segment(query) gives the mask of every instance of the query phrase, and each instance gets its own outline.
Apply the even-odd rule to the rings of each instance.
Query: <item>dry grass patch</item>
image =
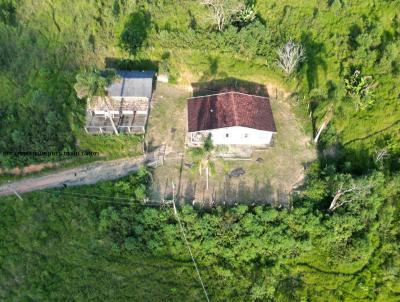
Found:
[[[201,176],[198,171],[190,167],[193,161],[188,152],[184,152],[184,139],[186,131],[186,98],[190,96],[190,92],[186,89],[164,84],[158,86],[151,113],[147,138],[150,146],[156,146],[167,143],[167,152],[165,165],[154,170],[154,198],[161,198],[172,194],[172,181],[175,185],[177,193],[182,199],[202,201],[213,200],[219,202],[242,202],[285,203],[294,185],[302,181],[304,174],[304,166],[316,159],[316,152],[309,136],[304,133],[300,123],[292,112],[291,107],[284,92],[270,93],[273,112],[278,132],[274,140],[274,146],[267,149],[254,151],[250,159],[244,160],[228,160],[214,157],[215,172],[209,177],[210,188],[207,192],[204,172]],[[229,178],[229,173],[236,168],[243,168],[246,173],[236,178]],[[272,90],[271,85],[267,89]]]

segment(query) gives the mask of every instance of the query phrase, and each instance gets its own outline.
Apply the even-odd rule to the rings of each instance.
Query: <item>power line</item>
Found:
[[[175,203],[174,188],[175,190],[174,183],[172,182],[173,193],[172,197],[172,201],[174,213],[179,225],[186,245],[188,249],[195,268],[200,282],[204,292],[207,302],[210,302],[205,286],[201,277],[200,272],[198,268],[197,264],[195,260],[191,249],[186,236],[184,229],[178,214]]]
[[[115,197],[104,195],[90,194],[86,194],[73,192],[55,191],[62,194],[73,195],[84,196],[100,198],[114,199],[123,200],[134,201],[134,199],[133,198],[123,197]]]
[[[85,199],[93,201],[91,198],[107,199],[109,203],[110,202],[120,204],[127,204],[132,205],[132,201],[136,201],[134,199],[130,198],[121,198],[109,196],[101,195],[87,194],[83,194],[70,192],[56,191],[50,192],[46,191],[42,191],[43,193],[52,194],[56,194],[69,195],[73,197]],[[140,205],[157,206],[162,206],[162,204],[160,203],[147,203],[147,202],[143,204],[140,203]],[[126,201],[118,201],[118,200],[128,200]],[[117,200],[117,201],[114,199],[119,199]],[[129,201],[131,202],[126,202]]]
[[[183,226],[178,214],[175,203],[175,187],[172,182],[173,193],[172,197],[172,201],[174,213],[180,227],[181,232],[183,236],[185,244],[187,247],[189,252],[200,282],[206,298],[207,302],[210,302],[205,286],[201,277],[199,269],[195,260],[191,249],[184,230]],[[77,198],[86,199],[93,201],[93,197],[97,198],[101,198],[114,199],[113,203],[123,204],[127,204],[132,205],[132,203],[128,202],[119,201],[115,201],[115,199],[122,200],[135,201],[132,198],[114,197],[103,195],[86,194],[69,192],[59,191],[54,191],[50,192],[43,190],[42,192],[52,195],[53,194],[58,194],[69,195]],[[157,206],[161,206],[165,203],[146,203],[142,205],[149,206],[155,205]],[[22,201],[22,198],[16,193],[16,194]]]

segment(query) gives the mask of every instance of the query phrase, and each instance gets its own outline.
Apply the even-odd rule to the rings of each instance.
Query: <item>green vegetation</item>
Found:
[[[116,71],[112,69],[99,70],[95,70],[90,71],[86,71],[79,73],[76,77],[76,83],[74,87],[78,97],[85,100],[94,96],[104,97],[105,93],[105,89],[104,88],[112,84],[112,83],[117,77]]]
[[[102,1],[56,1],[0,0],[0,151],[70,151],[78,149],[100,152],[108,158],[136,154],[140,138],[88,137],[81,130],[84,122],[85,102],[78,99],[74,89],[85,81],[77,75],[85,70],[113,68],[160,69],[178,83],[187,84],[231,77],[263,84],[270,81],[293,92],[292,99],[298,115],[314,135],[331,107],[332,118],[318,143],[320,159],[307,167],[307,179],[301,190],[294,195],[288,208],[277,209],[266,206],[238,206],[227,208],[199,209],[184,205],[179,212],[212,301],[398,301],[400,296],[399,216],[400,122],[400,26],[399,1],[370,0],[288,1],[233,1],[236,11],[228,11],[223,23],[209,17],[216,11],[210,4],[218,1],[173,0],[145,1],[106,0]],[[150,177],[146,171],[142,172],[122,180],[88,187],[27,194],[22,202],[14,197],[1,198],[0,244],[0,299],[7,301],[99,300],[108,301],[202,301],[202,292],[172,211],[167,208],[153,208],[141,204],[149,193]],[[305,57],[287,78],[277,63],[279,50],[290,41],[303,47]],[[0,160],[2,168],[28,164],[44,158],[15,157],[2,154]]]
[[[185,205],[179,213],[208,291],[212,301],[397,301],[400,290],[398,272],[400,267],[399,244],[399,177],[386,177],[381,173],[376,173],[353,182],[364,185],[373,183],[374,187],[359,199],[337,209],[333,214],[326,211],[333,190],[347,177],[337,175],[333,168],[322,170],[315,164],[310,172],[306,190],[294,199],[293,208],[277,210],[268,206],[238,206],[229,208],[197,209]],[[130,300],[153,301],[203,301],[202,291],[171,207],[155,208],[143,204],[151,177],[144,169],[136,175],[114,182],[108,182],[93,186],[27,194],[21,202],[15,197],[3,198],[0,207],[3,217],[0,223],[0,235],[4,243],[0,249],[1,278],[0,298],[5,301],[18,300],[97,300],[126,301]]]
[[[294,90],[305,118],[311,112],[315,129],[321,123],[328,103],[334,102],[334,117],[322,139],[322,146],[334,145],[345,153],[344,161],[353,161],[353,149],[366,149],[365,156],[371,156],[380,150],[379,135],[383,134],[398,142],[399,106],[399,16],[396,12],[398,1],[387,2],[355,1],[350,5],[340,1],[325,1],[317,4],[311,1],[292,2],[288,1],[235,1],[236,12],[229,11],[222,31],[215,30],[212,8],[203,1],[183,0],[177,4],[173,1],[154,2],[109,0],[96,3],[78,1],[68,4],[61,4],[56,1],[38,2],[2,0],[0,39],[1,43],[1,137],[0,150],[44,149],[61,151],[76,148],[76,137],[70,130],[72,124],[81,129],[85,104],[77,99],[73,89],[76,75],[81,69],[98,67],[153,68],[168,72],[174,81],[202,81],[229,76],[260,82],[273,81]],[[303,45],[306,58],[300,65],[297,74],[287,81],[277,65],[277,50],[290,40]],[[360,108],[367,104],[368,109],[358,113],[347,97],[346,81],[358,69],[365,79],[372,78],[375,85],[373,103],[369,99],[354,103]],[[27,164],[31,159],[2,158],[2,165]]]
[[[103,136],[96,136],[88,134],[78,131],[76,136],[80,147],[85,150],[89,150],[95,152],[99,152],[100,157],[107,159],[115,159],[124,157],[128,157],[137,156],[142,154],[142,136],[136,135],[135,136],[124,134],[117,136],[113,135]]]
[[[215,165],[213,161],[213,156],[212,152],[214,147],[210,133],[204,140],[201,147],[192,148],[190,151],[190,154],[193,160],[193,165],[192,169],[199,172],[201,176],[203,168],[204,168],[206,180],[206,190],[209,190],[209,175],[215,173]]]

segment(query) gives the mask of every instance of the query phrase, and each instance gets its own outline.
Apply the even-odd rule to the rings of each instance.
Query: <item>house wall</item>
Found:
[[[115,100],[120,101],[123,99],[131,101],[140,101],[147,102],[150,100],[146,97],[126,97],[128,96],[123,97],[115,96],[111,96],[113,97],[109,97]]]
[[[235,126],[237,127],[231,127],[215,129],[207,131],[201,131],[207,135],[207,133],[211,133],[213,142],[216,145],[269,145],[272,140],[273,132],[268,131],[264,131],[250,128]]]
[[[123,99],[126,105],[127,102],[135,102],[135,109],[130,109],[128,108],[132,106],[127,105],[124,107],[128,107],[122,110],[128,111],[132,111],[130,114],[133,114],[133,111],[137,111],[136,112],[136,114],[148,114],[149,108],[149,99],[146,97],[111,97],[111,99],[120,103]]]

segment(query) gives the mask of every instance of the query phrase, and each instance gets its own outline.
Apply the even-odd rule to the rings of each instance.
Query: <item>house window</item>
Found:
[[[229,136],[229,133],[226,133],[226,138],[230,137]]]

